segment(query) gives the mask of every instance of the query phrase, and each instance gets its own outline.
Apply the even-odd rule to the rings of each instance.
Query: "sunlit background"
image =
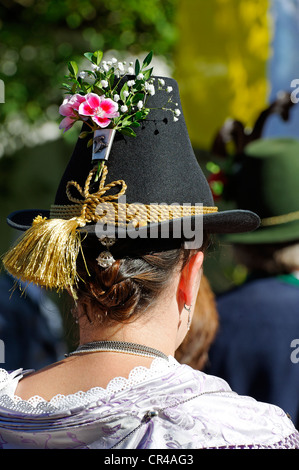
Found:
[[[248,129],[252,126],[257,116],[281,90],[291,90],[291,82],[299,76],[299,2],[295,0],[77,0],[2,0],[0,22],[0,77],[1,81],[0,100],[0,199],[1,232],[0,249],[3,254],[15,236],[4,219],[8,213],[19,208],[48,208],[53,201],[57,184],[68,160],[72,146],[77,137],[77,127],[64,135],[58,130],[59,119],[58,108],[64,95],[61,87],[68,60],[80,61],[84,52],[102,49],[107,56],[130,60],[154,50],[155,74],[174,76],[179,83],[183,108],[192,143],[200,163],[204,169],[211,158],[210,149],[215,134],[227,118],[240,119]],[[207,262],[206,268],[214,290],[220,292],[243,280],[245,273],[243,268],[232,261],[229,245],[218,254],[217,243]],[[299,122],[298,108],[294,106],[291,122],[284,123],[274,115],[265,127],[265,135],[285,135],[298,136]]]

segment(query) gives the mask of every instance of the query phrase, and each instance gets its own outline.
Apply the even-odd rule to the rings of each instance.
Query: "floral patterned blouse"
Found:
[[[71,395],[58,395],[47,401],[37,396],[25,401],[14,395],[19,380],[28,372],[21,369],[11,372],[0,368],[0,448],[7,449],[186,449],[219,448],[299,448],[299,435],[289,417],[279,408],[273,405],[259,402],[252,398],[238,395],[232,391],[226,382],[221,379],[180,364],[171,355],[167,360],[158,358],[153,360],[150,368],[137,367],[132,370],[128,379],[120,377],[114,378],[106,388],[95,387],[86,392],[79,391]]]

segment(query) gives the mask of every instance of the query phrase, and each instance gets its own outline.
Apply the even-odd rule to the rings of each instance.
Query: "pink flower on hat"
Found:
[[[104,96],[99,96],[93,93],[88,93],[90,94],[85,95],[85,100],[80,104],[79,109],[79,114],[85,116],[90,116],[93,121],[100,127],[103,128],[107,127],[110,123],[111,119],[119,116],[118,109],[118,104],[111,99]]]
[[[80,117],[78,113],[79,107],[82,102],[85,101],[85,97],[79,94],[75,94],[70,98],[66,98],[63,102],[59,109],[60,114],[65,117],[61,122],[59,126],[60,129],[64,129],[64,133],[65,132],[70,129],[73,125]]]

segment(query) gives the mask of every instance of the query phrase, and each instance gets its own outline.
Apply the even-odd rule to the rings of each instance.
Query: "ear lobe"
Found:
[[[194,302],[194,298],[196,294],[199,287],[201,267],[202,267],[204,256],[203,252],[198,252],[193,255],[183,268],[180,278],[178,288],[178,299],[180,310],[184,307],[184,304],[188,305],[192,305]]]

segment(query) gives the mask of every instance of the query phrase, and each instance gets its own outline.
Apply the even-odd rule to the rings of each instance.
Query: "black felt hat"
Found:
[[[136,130],[136,137],[126,136],[116,132],[107,164],[108,173],[105,181],[105,185],[121,180],[125,182],[127,187],[125,193],[127,204],[156,205],[172,205],[176,203],[180,206],[202,204],[208,212],[198,216],[203,217],[204,230],[213,233],[230,233],[251,231],[257,228],[259,224],[259,218],[254,212],[243,210],[233,210],[221,212],[213,211],[215,206],[209,185],[195,157],[188,134],[183,113],[179,117],[178,121],[174,121],[172,115],[167,110],[157,109],[152,111]],[[78,139],[72,155],[59,184],[56,195],[52,214],[57,214],[60,206],[69,206],[74,204],[69,200],[66,190],[67,182],[74,181],[83,189],[87,178],[92,166],[92,148],[87,146],[88,137]],[[50,209],[36,209],[30,210],[17,211],[9,215],[7,220],[9,225],[19,230],[27,230],[36,216],[50,217]],[[173,79],[162,77],[166,84],[172,87],[173,100],[181,107],[177,82]],[[154,96],[150,97],[149,104],[151,108],[161,107],[165,98],[162,91],[157,90]],[[95,233],[95,223],[91,222],[81,229],[91,234]],[[71,191],[75,199],[81,197],[74,187]],[[120,189],[116,186],[106,194],[116,194]],[[94,184],[90,191],[96,191],[98,185]]]
[[[219,212],[215,206],[209,185],[197,161],[192,148],[181,107],[178,86],[175,80],[163,77],[164,89],[156,88],[149,98],[147,104],[151,111],[138,127],[134,127],[136,137],[116,131],[108,159],[102,164],[100,178],[96,182],[96,166],[92,159],[93,153],[92,147],[88,145],[89,136],[79,138],[67,167],[60,181],[54,203],[51,209],[39,209],[19,211],[10,214],[7,219],[10,226],[29,234],[4,259],[6,268],[15,276],[47,286],[60,288],[67,287],[74,283],[76,276],[74,272],[62,281],[56,273],[49,277],[46,273],[51,272],[54,262],[58,267],[62,257],[61,274],[63,278],[69,265],[74,266],[80,243],[80,234],[88,238],[105,236],[126,237],[134,243],[133,233],[143,236],[156,227],[155,237],[164,238],[162,246],[165,247],[165,234],[162,229],[167,225],[169,239],[178,233],[177,228],[188,220],[190,229],[195,229],[197,220],[202,221],[201,230],[211,233],[234,233],[255,230],[259,224],[259,218],[255,213],[245,210],[235,210]],[[176,107],[175,115],[165,104],[165,88],[171,91],[172,101]],[[137,78],[128,76],[120,82],[120,87],[126,82]],[[112,208],[114,212],[111,223],[108,210]],[[88,126],[83,124],[83,132],[88,131]],[[181,230],[181,242],[186,233]],[[32,250],[37,258],[32,261]],[[46,247],[51,245],[51,254]],[[70,247],[69,237],[73,239]],[[19,261],[21,252],[23,260]]]

